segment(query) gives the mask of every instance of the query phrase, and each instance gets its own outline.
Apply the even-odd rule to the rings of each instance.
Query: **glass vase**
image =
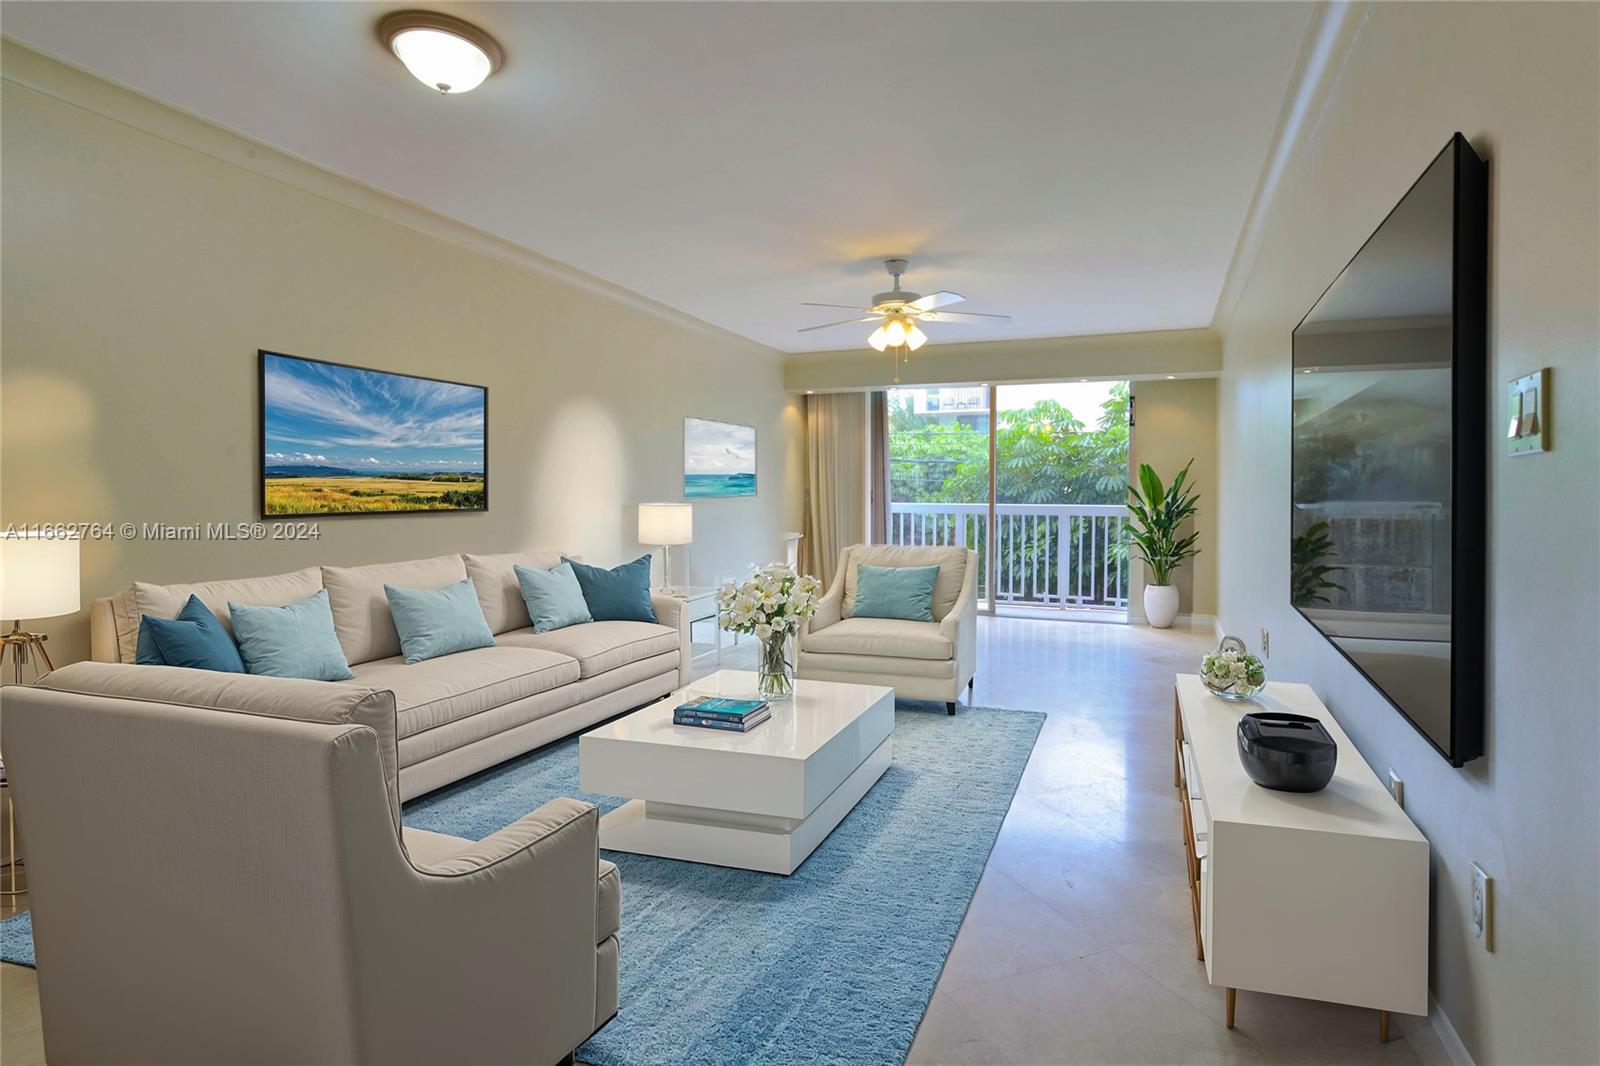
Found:
[[[792,697],[794,689],[793,667],[788,657],[788,642],[786,636],[774,634],[761,641],[760,660],[758,668],[758,689],[761,697],[768,700],[786,700]]]

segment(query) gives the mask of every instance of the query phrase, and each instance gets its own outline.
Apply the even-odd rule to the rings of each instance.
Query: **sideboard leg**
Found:
[[[954,716],[956,713],[956,703],[952,701],[946,701],[947,715]]]
[[[1230,1029],[1234,1028],[1236,997],[1237,989],[1232,987],[1226,988],[1226,1027]]]
[[[1387,1043],[1389,1040],[1390,1016],[1390,1012],[1386,1010],[1379,1010],[1378,1014],[1379,1028],[1379,1037],[1380,1043]]]

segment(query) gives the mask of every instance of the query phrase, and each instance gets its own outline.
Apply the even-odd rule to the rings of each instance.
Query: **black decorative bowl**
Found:
[[[1240,761],[1254,783],[1269,789],[1305,793],[1322,790],[1334,775],[1337,755],[1336,744],[1320,721],[1312,717],[1284,712],[1261,711],[1243,715],[1239,720],[1236,734]]]

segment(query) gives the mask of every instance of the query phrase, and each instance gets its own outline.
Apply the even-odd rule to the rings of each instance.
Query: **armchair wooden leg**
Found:
[[[1379,1010],[1378,1014],[1379,1028],[1379,1037],[1380,1043],[1387,1043],[1389,1040],[1389,1032],[1390,1012],[1386,1010]]]
[[[1234,1028],[1236,999],[1237,988],[1230,987],[1226,989],[1226,1027],[1230,1029]]]
[[[946,701],[947,715],[954,716],[956,713],[956,703],[953,701]]]

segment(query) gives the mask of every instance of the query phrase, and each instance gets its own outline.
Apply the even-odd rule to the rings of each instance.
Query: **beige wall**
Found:
[[[1217,566],[1217,512],[1220,502],[1217,456],[1217,383],[1215,379],[1173,380],[1142,380],[1131,383],[1135,420],[1130,439],[1130,471],[1135,479],[1140,463],[1149,463],[1168,485],[1185,464],[1194,459],[1188,482],[1200,493],[1199,512],[1188,530],[1199,531],[1199,555],[1182,566],[1172,578],[1179,590],[1181,615],[1213,616],[1216,612]],[[1131,574],[1129,612],[1132,619],[1143,620],[1143,590],[1147,576],[1144,565],[1135,563]]]
[[[1432,986],[1444,1013],[1477,1063],[1600,1062],[1600,823],[1593,782],[1600,759],[1600,573],[1598,569],[1600,448],[1600,149],[1600,8],[1593,4],[1372,4],[1335,88],[1306,124],[1314,131],[1292,159],[1239,304],[1217,323],[1226,340],[1221,416],[1221,616],[1224,627],[1249,636],[1271,628],[1270,674],[1313,684],[1380,776],[1391,766],[1405,779],[1406,808],[1433,845]],[[1487,755],[1454,770],[1288,605],[1290,334],[1297,320],[1458,128],[1490,162],[1489,383],[1493,417],[1474,430],[1489,437]],[[1538,457],[1508,459],[1501,438],[1507,381],[1542,366],[1551,366],[1555,451]],[[1470,864],[1475,861],[1495,878],[1495,952],[1485,951],[1469,932]]]
[[[483,514],[322,519],[316,541],[169,543],[122,538],[84,543],[82,562],[85,601],[137,578],[164,581],[270,573],[318,562],[349,564],[454,552],[562,545],[608,565],[637,555],[635,503],[681,497],[682,418],[693,415],[757,426],[759,497],[696,503],[695,579],[782,556],[781,533],[799,529],[803,466],[801,409],[782,389],[777,353],[605,286],[7,44],[3,93],[3,382],[0,522],[247,522],[257,518],[257,348],[488,385],[490,510]],[[57,663],[87,655],[83,615],[44,623]]]
[[[970,383],[1049,382],[1081,378],[1116,380],[1142,375],[1216,375],[1221,369],[1221,340],[1208,329],[958,343],[960,326],[946,326],[899,369],[900,385],[937,385]],[[784,385],[793,390],[842,390],[883,388],[895,384],[895,363],[888,354],[875,352],[865,345],[866,328],[861,329],[862,346],[849,350],[790,354],[785,358]]]

